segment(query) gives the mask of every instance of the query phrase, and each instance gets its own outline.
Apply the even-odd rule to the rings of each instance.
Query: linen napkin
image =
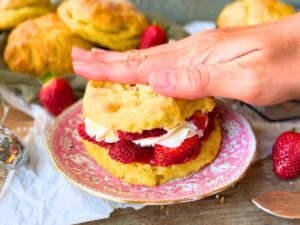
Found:
[[[15,107],[31,116],[35,119],[34,124],[28,135],[22,140],[29,155],[29,161],[26,166],[15,171],[10,171],[0,195],[0,225],[42,225],[59,225],[72,224],[107,218],[113,210],[119,208],[132,207],[136,209],[142,208],[142,205],[128,205],[104,200],[93,196],[79,189],[68,182],[54,167],[52,163],[45,147],[45,134],[47,129],[52,123],[54,119],[41,106],[34,104],[27,104],[19,97],[4,87],[0,87],[0,91],[4,97],[6,101]]]

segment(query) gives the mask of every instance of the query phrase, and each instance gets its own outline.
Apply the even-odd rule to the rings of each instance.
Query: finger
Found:
[[[73,61],[77,61],[92,62],[101,60],[101,57],[99,57],[101,51],[102,52],[106,52],[105,50],[101,50],[99,49],[97,54],[91,52],[81,48],[75,47],[72,48],[71,56]]]
[[[163,95],[172,97],[177,98],[190,99],[194,99],[211,96],[215,96],[230,97],[235,96],[236,98],[236,93],[242,88],[242,84],[241,87],[235,87],[233,83],[239,82],[239,76],[235,76],[236,72],[231,64],[221,64],[209,65],[201,64],[203,65],[192,66],[176,70],[155,72],[149,75],[149,83],[153,90],[158,93]]]
[[[192,41],[188,38],[175,42],[157,46],[148,49],[138,50],[132,50],[125,52],[120,52],[104,50],[105,49],[94,48],[90,51],[76,47],[73,47],[72,52],[72,60],[75,61],[93,62],[102,61],[106,62],[119,61],[123,61],[128,59],[128,57],[134,54],[137,54],[150,56],[158,54],[163,54],[172,51],[177,50],[183,47],[191,42]]]
[[[126,61],[108,62],[99,61],[95,62],[91,62],[75,61],[73,63],[74,71],[79,75],[91,80],[96,80],[101,81],[105,80],[114,82],[129,83],[139,83],[148,84],[148,77],[150,73],[156,71],[164,69],[175,69],[179,66],[185,66],[188,62],[187,58],[190,57],[187,53],[185,57],[181,56],[185,54],[181,50],[173,52],[149,57],[145,55],[140,55],[134,54],[131,59],[129,56]]]
[[[122,61],[127,59],[129,54],[130,55],[134,52],[139,51],[140,53],[139,54],[150,56],[159,54],[163,54],[181,49],[190,45],[194,40],[194,38],[189,37],[175,42],[165,44],[153,47],[146,49],[136,50],[132,50],[125,52],[108,51],[104,51],[101,49],[93,49],[90,51],[97,54],[99,58],[100,57],[102,61],[110,62],[115,61]]]

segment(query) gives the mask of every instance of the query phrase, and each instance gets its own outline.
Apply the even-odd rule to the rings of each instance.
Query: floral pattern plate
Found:
[[[87,155],[77,132],[77,125],[82,122],[81,114],[82,108],[82,102],[78,102],[67,110],[57,118],[55,124],[51,127],[47,137],[47,144],[49,153],[56,168],[73,184],[96,196],[114,201],[130,203],[159,204],[170,204],[198,200],[226,189],[241,179],[255,157],[256,147],[256,141],[252,129],[248,123],[241,115],[222,106],[218,108],[218,114],[220,115],[222,128],[222,145],[219,154],[213,162],[199,171],[184,178],[177,179],[155,187],[150,187],[128,184],[112,176]]]

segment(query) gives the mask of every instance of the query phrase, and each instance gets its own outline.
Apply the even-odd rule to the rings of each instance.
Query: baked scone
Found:
[[[58,9],[58,13],[60,17],[73,32],[85,39],[98,44],[101,46],[114,50],[128,50],[138,47],[140,36],[147,25],[147,21],[144,15],[137,11],[132,4],[125,0],[67,0],[60,5]]]
[[[225,27],[229,27],[244,26],[253,25],[270,22],[282,19],[295,13],[293,6],[287,4],[279,0],[237,0],[230,3],[224,7],[217,20],[217,24],[219,28]]]
[[[26,20],[36,17],[41,16],[41,15],[51,11],[53,8],[50,0],[0,0],[0,30],[5,30],[10,29],[15,27]]]
[[[73,73],[71,54],[72,47],[75,46],[87,49],[93,47],[90,43],[78,37],[71,32],[59,18],[56,13],[50,13],[34,19],[31,19],[21,24],[12,31],[9,35],[7,45],[5,49],[4,56],[5,61],[10,70],[17,72],[26,73],[31,75],[40,76],[47,72],[56,72],[59,74]]]
[[[155,94],[148,85],[129,85],[104,82],[89,81],[83,101],[83,112],[84,122],[79,126],[78,130],[88,154],[99,164],[113,175],[129,183],[138,185],[155,186],[169,181],[176,178],[183,177],[198,170],[214,160],[219,151],[221,140],[221,130],[219,122],[215,116],[214,109],[216,104],[213,98],[206,98],[195,100],[180,100]]]

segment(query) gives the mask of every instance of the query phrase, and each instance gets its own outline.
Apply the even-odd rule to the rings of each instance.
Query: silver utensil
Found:
[[[4,99],[1,93],[0,94],[0,103],[3,109],[3,114],[1,119],[0,120],[0,166],[10,170],[16,169],[24,165],[27,161],[28,160],[28,156],[23,145],[20,140],[16,135],[3,125],[6,119],[9,112],[9,108],[6,104]]]

